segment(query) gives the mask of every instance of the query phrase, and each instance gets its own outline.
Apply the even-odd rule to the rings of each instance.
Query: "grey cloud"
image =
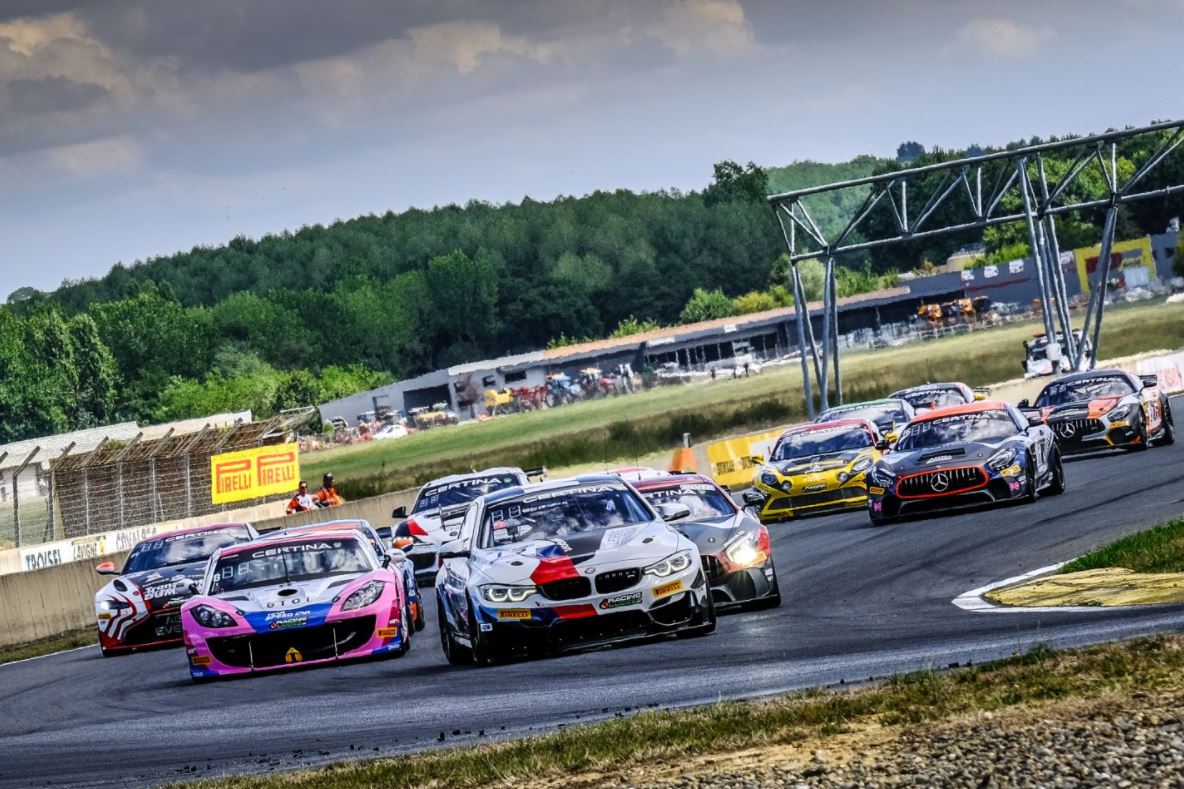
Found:
[[[85,83],[78,83],[62,77],[48,77],[36,79],[17,79],[6,85],[7,101],[2,102],[5,112],[29,116],[82,109],[102,100],[109,92],[100,85]]]

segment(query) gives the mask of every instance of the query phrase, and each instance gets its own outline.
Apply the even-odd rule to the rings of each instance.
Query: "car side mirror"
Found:
[[[96,566],[96,572],[101,575],[118,575],[118,571],[112,561],[105,561]]]
[[[1030,401],[1026,398],[1019,401],[1018,408],[1025,409],[1030,407]]]
[[[690,508],[683,504],[677,503],[660,503],[655,505],[655,509],[665,522],[671,522],[687,518],[691,513]]]
[[[407,511],[406,506],[400,505],[392,510],[391,517],[397,519],[403,519],[407,517]]]
[[[384,554],[380,561],[382,568],[386,569],[389,568],[392,562],[392,558],[390,554]]]
[[[1158,386],[1158,375],[1154,374],[1140,375],[1143,385],[1143,389],[1154,388]]]
[[[1029,427],[1041,426],[1045,424],[1044,418],[1038,414],[1028,414],[1027,417]]]
[[[757,466],[765,464],[765,457],[761,454],[755,454],[750,456],[750,461],[752,465]]]
[[[199,589],[198,584],[194,582],[189,582],[187,589],[191,595],[196,595],[199,593]]]
[[[758,507],[764,504],[765,496],[755,489],[748,489],[743,492],[741,497],[745,506],[749,506]]]
[[[467,550],[456,550],[452,551],[443,551],[437,554],[440,561],[452,559],[468,558],[471,553]]]
[[[891,448],[891,443],[886,437],[880,439],[874,444],[874,448],[882,452],[886,451]]]
[[[407,557],[405,552],[397,548],[391,548],[387,554],[387,558],[392,562],[401,562],[406,561]]]

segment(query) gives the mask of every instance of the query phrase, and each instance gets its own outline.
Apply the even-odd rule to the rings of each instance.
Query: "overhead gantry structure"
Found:
[[[1178,167],[1184,154],[1184,120],[1019,148],[771,195],[768,199],[777,215],[788,251],[807,412],[811,419],[815,413],[811,366],[818,386],[818,406],[824,410],[830,406],[830,382],[833,375],[836,403],[843,402],[839,355],[835,259],[842,254],[1024,221],[1039,282],[1044,328],[1051,341],[1060,334],[1075,369],[1082,365],[1088,338],[1094,350],[1086,363],[1091,367],[1097,358],[1118,208],[1124,204],[1184,193],[1184,168]],[[1080,344],[1073,333],[1056,229],[1056,217],[1079,211],[1105,211],[1099,261],[1084,318]],[[811,215],[806,200],[856,188],[868,192],[859,207],[838,231],[827,235]],[[822,336],[819,343],[809,316],[798,264],[813,257],[825,261]],[[1144,138],[1135,147],[1137,160],[1126,158],[1121,176],[1118,151],[1136,138]],[[1101,175],[1101,189],[1085,182],[1090,173]],[[878,214],[889,222],[868,221]]]

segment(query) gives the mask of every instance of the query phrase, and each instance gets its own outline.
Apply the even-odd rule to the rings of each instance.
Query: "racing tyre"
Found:
[[[705,590],[707,606],[706,619],[707,621],[703,624],[699,625],[676,632],[676,637],[681,639],[694,638],[705,636],[715,631],[716,627],[716,617],[713,600],[711,596],[709,588]]]
[[[473,654],[471,650],[458,642],[449,628],[441,601],[437,598],[438,622],[442,648],[447,661],[451,665],[456,666],[473,665]]]
[[[1174,434],[1174,425],[1172,421],[1170,409],[1170,404],[1165,402],[1163,406],[1163,411],[1164,415],[1163,419],[1164,425],[1161,436],[1156,442],[1156,446],[1168,446],[1174,444],[1175,439]]]
[[[765,610],[780,607],[782,599],[779,587],[779,582],[774,571],[773,593],[767,597],[759,599],[752,604],[751,610]]]
[[[1140,412],[1137,417],[1138,421],[1137,433],[1138,439],[1137,443],[1132,444],[1125,447],[1130,451],[1143,451],[1147,449],[1149,444],[1149,437],[1145,420]]]
[[[1036,473],[1037,467],[1034,458],[1030,452],[1026,456],[1026,462],[1025,466],[1028,479],[1028,484],[1027,489],[1023,498],[1024,503],[1033,503],[1039,498],[1039,479]]]
[[[499,643],[491,633],[481,631],[476,620],[474,613],[475,606],[470,603],[469,612],[469,629],[472,646],[472,662],[478,666],[485,666],[492,665],[500,661],[504,656]]]
[[[1044,491],[1045,495],[1061,495],[1065,490],[1065,478],[1062,459],[1059,451],[1054,451],[1054,457],[1052,463],[1052,467],[1051,476],[1049,484]]]
[[[424,630],[426,626],[426,620],[421,596],[421,601],[417,604],[415,611],[415,615],[413,619],[414,629],[416,632],[420,632]]]

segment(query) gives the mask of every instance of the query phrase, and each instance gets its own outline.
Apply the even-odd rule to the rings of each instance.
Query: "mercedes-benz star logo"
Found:
[[[944,472],[938,472],[931,477],[931,485],[933,490],[938,493],[946,491],[949,487],[950,481],[948,474]]]
[[[1056,430],[1059,435],[1064,438],[1070,438],[1074,436],[1076,432],[1076,426],[1071,422],[1063,422],[1057,426]]]

